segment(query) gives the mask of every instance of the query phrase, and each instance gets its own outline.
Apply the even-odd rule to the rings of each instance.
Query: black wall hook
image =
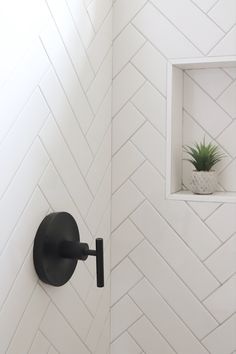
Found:
[[[104,287],[104,270],[103,247],[103,239],[99,238],[96,239],[96,250],[90,250],[88,244],[80,242],[80,236],[77,224],[73,216],[65,212],[56,212],[48,215],[43,219],[37,231],[34,242],[33,257],[35,269],[40,279],[45,283],[56,286],[62,286],[70,279],[74,272],[78,260],[85,261],[88,256],[96,256],[97,281],[97,287]]]

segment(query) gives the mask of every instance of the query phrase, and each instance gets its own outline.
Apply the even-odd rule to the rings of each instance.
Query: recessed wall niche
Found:
[[[212,58],[205,58],[174,60],[168,63],[167,112],[167,156],[166,179],[166,194],[168,199],[195,201],[226,202],[236,202],[236,57],[216,57]],[[194,142],[202,140],[205,135],[206,141],[213,141],[218,144],[226,156],[216,167],[218,174],[218,191],[212,195],[196,195],[188,190],[191,177],[192,165],[183,159],[183,145],[192,145]]]

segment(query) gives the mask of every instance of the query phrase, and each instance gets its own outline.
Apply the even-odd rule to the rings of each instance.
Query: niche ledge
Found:
[[[236,67],[236,56],[232,56],[229,57],[190,58],[190,59],[171,60],[168,64],[167,81],[167,131],[166,152],[167,156],[166,163],[166,198],[174,200],[194,201],[205,202],[230,203],[236,203],[236,192],[216,192],[211,195],[197,195],[187,190],[182,190],[183,180],[182,157],[183,147],[183,105],[184,71],[190,69],[225,68]]]

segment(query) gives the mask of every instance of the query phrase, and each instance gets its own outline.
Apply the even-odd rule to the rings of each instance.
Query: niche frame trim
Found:
[[[236,203],[236,192],[216,192],[211,195],[197,195],[189,191],[182,190],[182,135],[183,103],[183,78],[184,70],[189,69],[217,68],[221,67],[225,68],[236,67],[236,56],[225,56],[221,57],[208,57],[176,59],[170,60],[167,67],[167,116],[166,163],[166,199],[189,201],[209,202],[228,203]]]

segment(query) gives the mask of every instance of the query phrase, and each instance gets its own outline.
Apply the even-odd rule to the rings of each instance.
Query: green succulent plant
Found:
[[[211,142],[207,144],[204,137],[203,142],[197,143],[195,143],[193,147],[189,146],[185,146],[184,151],[191,157],[188,159],[184,159],[186,160],[193,164],[194,168],[195,166],[196,171],[210,171],[214,165],[215,165],[222,160],[225,156],[224,154],[220,152],[219,147]]]

